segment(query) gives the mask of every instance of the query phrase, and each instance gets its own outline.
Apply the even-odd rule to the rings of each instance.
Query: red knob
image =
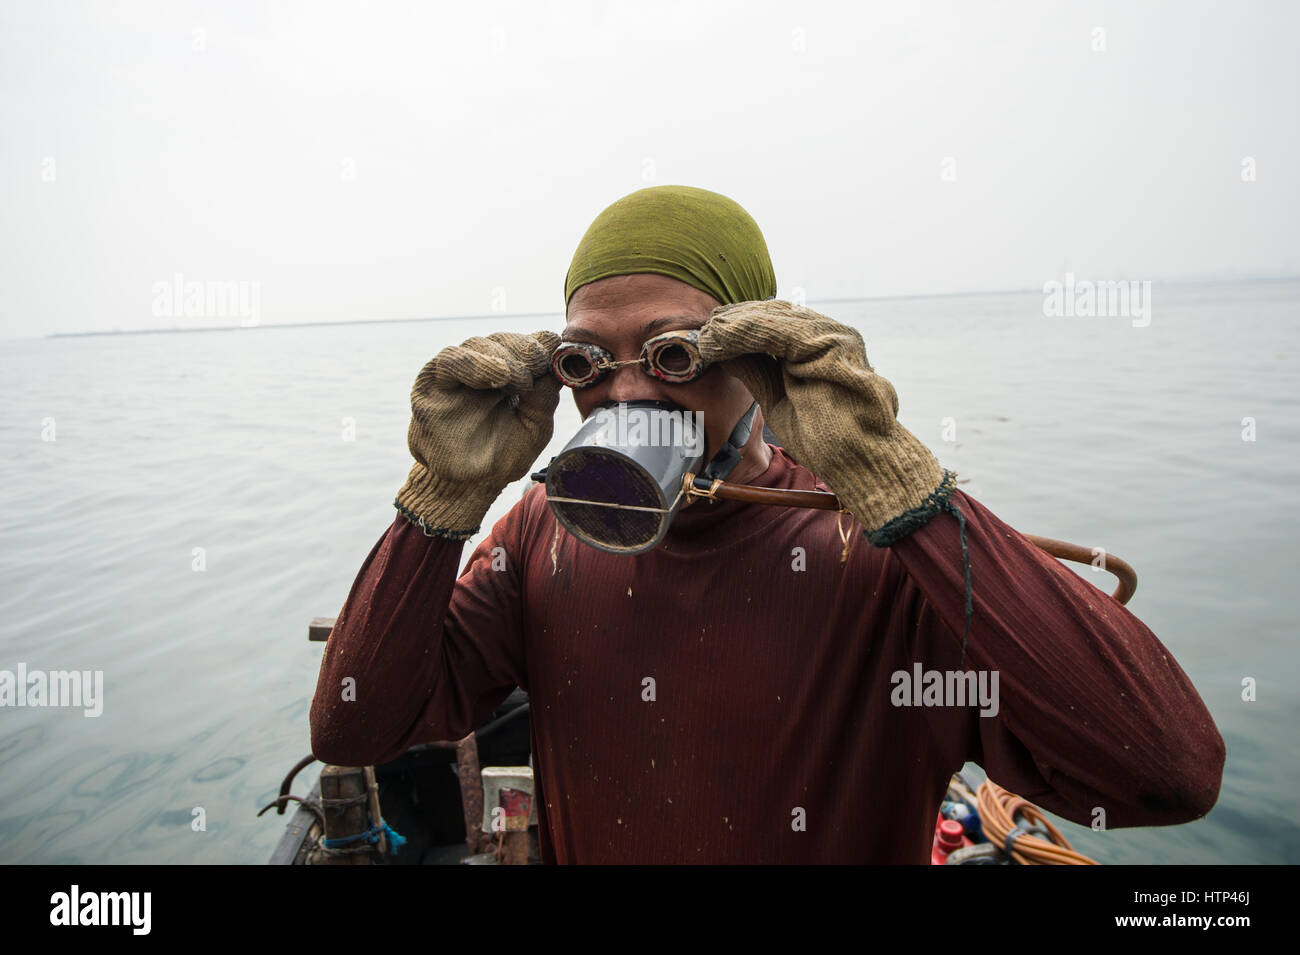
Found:
[[[940,846],[949,851],[961,847],[964,830],[960,822],[953,820],[945,820],[940,823],[937,839]]]

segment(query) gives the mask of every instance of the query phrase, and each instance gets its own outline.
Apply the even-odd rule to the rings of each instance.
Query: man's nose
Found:
[[[639,364],[628,364],[614,370],[610,374],[609,400],[616,402],[627,402],[639,400],[654,400],[660,397],[656,387],[656,381],[644,373]]]

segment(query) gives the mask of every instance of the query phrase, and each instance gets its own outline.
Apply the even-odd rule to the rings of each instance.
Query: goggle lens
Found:
[[[654,347],[647,347],[647,358],[652,374],[664,380],[672,382],[682,382],[692,380],[698,376],[697,369],[700,365],[698,353],[693,344],[682,340],[672,339],[663,342]]]
[[[596,376],[596,367],[586,354],[574,351],[563,355],[559,359],[557,366],[561,379],[567,382],[584,382]]]

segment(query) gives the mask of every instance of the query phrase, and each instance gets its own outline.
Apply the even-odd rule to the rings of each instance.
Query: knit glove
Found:
[[[876,547],[890,546],[949,506],[956,475],[942,468],[932,452],[897,421],[898,401],[894,387],[870,367],[859,332],[809,309],[775,300],[746,302],[717,308],[699,334],[698,345],[702,360],[718,364],[744,384],[758,402],[772,431],[784,441],[793,456],[834,490],[842,505],[865,527],[868,539]]]
[[[489,507],[507,485],[525,475],[551,438],[560,385],[550,370],[551,358],[561,339],[552,331],[539,331],[529,335],[504,331],[469,339],[460,345],[445,348],[421,369],[411,393],[412,416],[407,440],[415,463],[394,501],[395,507],[427,535],[462,541],[476,534]]]

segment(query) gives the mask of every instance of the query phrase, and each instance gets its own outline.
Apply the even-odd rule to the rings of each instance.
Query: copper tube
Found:
[[[683,480],[683,490],[689,502],[701,499],[716,499],[784,506],[794,506],[830,510],[841,510],[837,495],[828,492],[765,488],[710,480],[688,473]],[[1056,539],[1021,533],[1024,538],[1053,557],[1089,564],[1099,555],[1101,562],[1097,566],[1113,574],[1119,582],[1112,597],[1121,604],[1127,604],[1136,590],[1137,576],[1132,566],[1122,559],[1105,551],[1098,555],[1085,546]]]

